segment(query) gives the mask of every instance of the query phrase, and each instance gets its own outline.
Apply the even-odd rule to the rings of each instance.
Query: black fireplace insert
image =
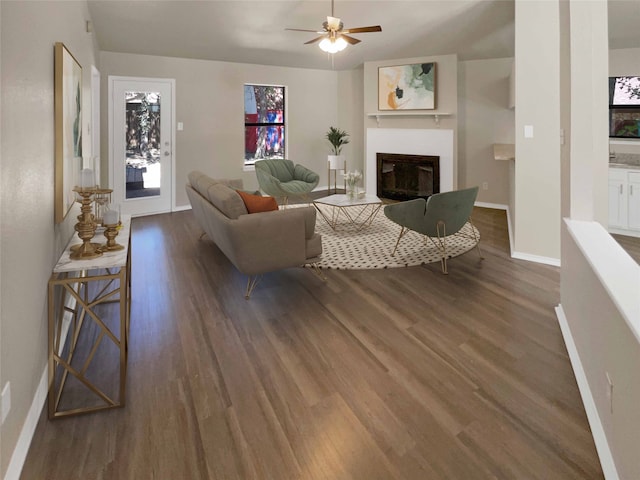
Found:
[[[382,153],[377,153],[377,197],[398,200],[407,200],[417,198],[426,198],[440,191],[439,156],[417,155]]]

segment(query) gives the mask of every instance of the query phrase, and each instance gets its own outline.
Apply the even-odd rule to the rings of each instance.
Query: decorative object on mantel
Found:
[[[382,111],[395,110],[411,110],[434,109],[436,104],[435,100],[436,90],[436,63],[425,63],[395,66],[378,67],[378,109]]]
[[[79,175],[82,163],[82,68],[70,52],[66,48],[63,43],[57,42],[54,48],[54,93],[55,127],[55,195],[54,218],[56,224],[62,222],[75,202],[74,185],[79,185]]]
[[[328,155],[328,194],[330,194],[331,172],[333,169],[334,173],[334,193],[337,193],[337,170],[341,169],[346,173],[346,161],[345,157],[341,155],[342,147],[350,142],[348,138],[349,134],[338,128],[331,126],[329,130],[326,134],[326,139],[331,143],[333,155]],[[345,191],[346,189],[346,179],[345,181]]]
[[[356,170],[352,172],[350,171],[345,173],[344,175],[347,187],[346,190],[348,196],[354,197],[358,195],[358,183],[362,178],[362,172]]]
[[[107,239],[106,243],[99,248],[104,252],[121,250],[125,248],[123,245],[116,243],[115,239],[121,226],[120,215],[120,206],[118,205],[110,204],[104,213],[103,224],[105,228],[104,235]]]
[[[81,204],[81,213],[77,216],[78,221],[74,227],[83,243],[77,246],[72,247],[70,257],[71,259],[76,260],[92,259],[102,255],[99,244],[90,242],[95,234],[96,227],[95,218],[92,212],[92,198],[96,191],[95,179],[93,170],[86,168],[81,171],[80,178],[80,186],[76,186],[73,190],[81,198],[77,201]]]

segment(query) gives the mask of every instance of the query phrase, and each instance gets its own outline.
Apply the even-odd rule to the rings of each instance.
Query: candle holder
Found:
[[[91,205],[92,201],[92,197],[96,190],[95,188],[88,188],[76,187],[72,190],[77,193],[81,198],[79,202],[81,205],[81,214],[77,216],[78,221],[75,226],[75,229],[78,233],[78,237],[84,242],[80,245],[72,246],[71,251],[70,258],[74,260],[91,259],[101,256],[103,252],[99,250],[100,244],[92,243],[91,240],[95,234],[96,225]]]
[[[124,249],[125,247],[115,242],[115,239],[118,234],[118,231],[121,227],[121,222],[116,224],[106,224],[102,225],[105,227],[104,235],[107,239],[107,243],[100,247],[101,251],[105,252],[112,251],[116,251]]]
[[[112,189],[108,189],[96,188],[94,197],[95,209],[95,220],[96,224],[100,225],[104,225],[103,218],[106,210],[107,212],[108,206],[111,202]]]

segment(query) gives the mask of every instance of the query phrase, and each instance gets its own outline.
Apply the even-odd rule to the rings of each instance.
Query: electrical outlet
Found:
[[[1,423],[5,423],[4,422],[10,410],[11,406],[11,399],[10,382],[7,382],[4,387],[2,391],[1,398],[2,396],[1,405]]]
[[[482,189],[484,190],[488,190],[489,188],[489,183],[485,181],[485,182],[482,183]]]
[[[613,413],[613,392],[614,388],[613,381],[612,381],[608,372],[605,372],[606,377],[607,381],[607,393],[606,391],[607,398],[609,402],[610,408],[610,413],[614,414]]]

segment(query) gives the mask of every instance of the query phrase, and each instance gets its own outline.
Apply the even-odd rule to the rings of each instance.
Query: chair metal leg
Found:
[[[472,222],[471,218],[469,218],[468,221],[471,226],[474,240],[476,243],[476,248],[480,257],[481,260],[485,259],[484,258],[480,249],[479,244],[479,238],[477,238],[476,231],[474,224]]]
[[[255,275],[253,276],[249,276],[248,278],[246,290],[245,295],[245,299],[247,300],[249,299],[252,292],[259,281],[262,277],[262,275]]]
[[[446,225],[443,221],[439,221],[436,227],[437,227],[438,239],[440,244],[441,256],[441,266],[443,274],[448,274],[447,265],[447,260],[446,237]],[[442,233],[441,230],[441,226],[442,228]]]
[[[393,250],[391,254],[391,256],[394,256],[398,247],[399,243],[401,239],[409,230],[409,229],[403,226],[401,226],[401,230]]]

